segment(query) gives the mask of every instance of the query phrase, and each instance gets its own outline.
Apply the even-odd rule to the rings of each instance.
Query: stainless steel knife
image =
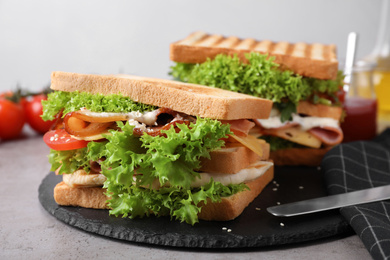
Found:
[[[268,212],[276,216],[286,217],[299,215],[311,213],[333,209],[354,205],[390,199],[390,185],[383,186],[372,188],[351,192],[312,199],[269,207],[267,209]]]

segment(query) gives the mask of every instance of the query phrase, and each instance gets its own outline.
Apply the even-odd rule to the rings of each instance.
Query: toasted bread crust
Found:
[[[297,107],[297,113],[311,116],[320,117],[325,117],[332,118],[339,121],[341,119],[342,115],[342,108],[340,107],[329,106],[321,104],[313,104],[309,102],[305,101],[300,101]]]
[[[274,167],[272,166],[260,177],[247,183],[246,183],[250,189],[236,194],[227,198],[223,198],[221,202],[217,203],[213,203],[209,202],[204,206],[199,214],[199,219],[210,220],[217,220],[221,221],[233,219],[240,215],[245,208],[257,197],[268,183],[273,179],[274,173]],[[54,187],[54,197],[57,204],[65,206],[77,206],[86,208],[103,209],[109,209],[106,202],[108,198],[104,195],[105,189],[100,187],[88,188],[72,188],[68,186],[63,182],[61,182]]]
[[[190,84],[173,81],[123,75],[119,76],[113,76],[91,75],[62,72],[53,72],[51,78],[51,88],[55,90],[72,92],[75,91],[86,92],[94,94],[100,93],[105,95],[112,94],[121,94],[129,97],[135,101],[156,106],[169,108],[173,110],[195,116],[205,117],[215,119],[224,119],[228,120],[243,119],[268,118],[272,107],[272,101],[229,91],[194,84]]]
[[[263,153],[261,157],[246,147],[244,146],[228,147],[218,150],[210,152],[210,159],[202,158],[201,161],[201,167],[200,171],[204,172],[213,173],[219,173],[232,174],[236,173],[254,163],[260,160],[265,160],[269,159],[270,147],[268,143],[262,143],[262,149]]]
[[[109,209],[106,202],[108,198],[105,194],[105,189],[98,187],[74,188],[70,187],[66,184],[64,182],[60,182],[55,186],[54,191],[54,198],[57,204],[65,206],[77,206],[86,208],[105,209]]]
[[[294,148],[282,149],[275,151],[271,151],[269,158],[273,160],[275,165],[281,166],[285,165],[294,166],[302,165],[307,166],[319,166],[323,157],[324,157],[325,153],[331,149],[331,147],[324,148],[317,149],[313,148]]]
[[[210,201],[202,207],[201,211],[198,215],[199,219],[208,220],[222,221],[226,221],[234,219],[240,215],[243,211],[261,192],[269,182],[273,179],[274,175],[274,168],[272,167],[262,175],[256,179],[246,183],[246,184],[250,189],[236,194],[232,196],[226,198],[222,198],[222,201],[218,203],[211,203]]]
[[[259,41],[252,39],[240,39],[236,37],[224,37],[221,35],[210,35],[200,31],[191,34],[184,39],[170,44],[170,58],[172,61],[186,63],[204,63],[208,58],[213,59],[217,54],[236,55],[242,60],[246,62],[245,54],[251,52],[267,53],[271,56],[275,56],[275,62],[281,65],[280,69],[287,69],[292,71],[299,75],[321,79],[337,79],[338,63],[336,55],[336,45],[313,44],[299,43],[293,44],[286,42]]]

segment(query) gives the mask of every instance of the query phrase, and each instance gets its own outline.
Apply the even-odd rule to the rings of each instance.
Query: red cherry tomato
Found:
[[[37,132],[42,134],[50,130],[51,126],[53,125],[54,121],[46,121],[42,120],[41,116],[43,112],[42,109],[42,105],[41,101],[47,99],[47,96],[43,94],[41,94],[33,96],[31,100],[26,99],[21,101],[23,105],[27,123],[29,124],[31,128],[35,130]]]
[[[23,128],[25,121],[25,117],[23,109],[21,105],[13,102],[3,97],[0,97],[0,139],[11,139],[15,138],[19,136]]]
[[[345,102],[346,92],[342,89],[340,89],[336,94],[338,99],[341,104],[344,104]]]
[[[83,148],[87,146],[88,142],[83,140],[78,140],[74,138],[70,135],[63,129],[60,129],[56,130],[51,130],[44,134],[43,139],[46,144],[52,149],[57,150],[71,150]]]

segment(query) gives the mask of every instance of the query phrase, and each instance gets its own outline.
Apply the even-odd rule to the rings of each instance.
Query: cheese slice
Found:
[[[240,137],[236,135],[229,135],[229,136],[237,141],[260,156],[261,158],[263,155],[263,151],[262,146],[261,144],[265,142],[265,141],[261,139],[257,139],[255,136],[249,135],[246,137]]]
[[[273,129],[272,134],[274,136],[275,136],[303,145],[313,148],[320,148],[322,143],[321,140],[316,137],[308,132],[301,129],[301,127],[289,127],[291,128],[279,129]]]
[[[108,131],[104,131],[106,132],[103,132],[99,134],[89,136],[81,137],[76,136],[72,135],[71,134],[72,138],[79,140],[92,141],[103,139],[104,139],[106,138],[102,135],[113,135]]]

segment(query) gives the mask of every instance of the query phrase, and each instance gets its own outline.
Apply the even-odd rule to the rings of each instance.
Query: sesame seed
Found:
[[[228,228],[227,232],[231,232],[233,230],[229,229]]]
[[[282,203],[278,202],[277,201],[277,205],[280,205]]]
[[[227,228],[226,227],[222,227],[222,230],[227,230]]]
[[[299,189],[304,189],[304,187],[303,186],[299,186]]]
[[[50,141],[53,141],[54,139],[53,135],[51,138],[50,136]]]
[[[278,189],[277,188],[273,188],[273,191],[277,191]]]
[[[276,184],[277,187],[279,187],[279,184]]]
[[[257,207],[255,209],[259,211],[262,209]]]
[[[276,184],[278,182],[274,181],[273,180],[273,184]]]
[[[284,223],[280,223],[280,226],[284,227],[285,226]]]

